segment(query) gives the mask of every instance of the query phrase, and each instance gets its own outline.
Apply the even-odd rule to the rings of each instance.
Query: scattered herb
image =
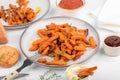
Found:
[[[6,61],[6,63],[8,63],[11,57],[12,56],[9,56]]]
[[[83,79],[88,76],[81,76],[80,79]]]
[[[38,80],[58,80],[59,77],[60,79],[61,75],[58,75],[58,74],[54,72],[54,70],[50,68],[48,71],[44,72],[44,74],[42,75],[40,75],[40,79]]]
[[[67,39],[68,42],[70,42],[70,39]]]
[[[13,52],[12,57],[16,55],[15,52]]]
[[[1,61],[4,57],[3,53],[0,57],[0,59]]]
[[[14,73],[11,73],[12,76]]]
[[[38,14],[41,10],[41,7],[38,6],[36,9],[36,11]]]
[[[55,58],[55,55],[53,55],[52,58]]]
[[[64,53],[66,51],[59,51],[55,53],[58,55],[60,55]]]
[[[38,54],[36,51],[34,54]]]
[[[9,55],[9,51],[8,50],[7,55]]]
[[[70,23],[69,27],[71,28],[72,27],[72,23]]]

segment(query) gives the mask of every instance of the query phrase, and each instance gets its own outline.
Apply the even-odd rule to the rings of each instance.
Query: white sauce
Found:
[[[86,68],[85,67],[78,64],[74,65],[73,65],[67,68],[65,72],[67,77],[70,79],[68,80],[78,80],[79,78],[77,75],[78,71],[82,68]]]

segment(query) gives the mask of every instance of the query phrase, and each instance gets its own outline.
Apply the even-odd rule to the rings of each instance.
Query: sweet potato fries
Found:
[[[32,22],[36,16],[38,12],[35,12],[32,8],[28,7],[29,1],[25,0],[16,0],[16,2],[18,5],[18,6],[13,4],[9,4],[9,8],[8,9],[4,9],[4,6],[1,6],[0,11],[0,18],[4,20],[6,23],[7,21],[9,25],[18,25],[30,22]]]
[[[55,58],[50,62],[48,62],[48,61],[44,59],[45,60],[38,60],[38,62],[43,63],[50,65],[61,65],[59,66],[67,65],[67,61],[74,60],[74,61],[78,59],[85,53],[86,49],[91,47],[92,48],[96,48],[97,45],[94,39],[94,37],[90,36],[89,38],[88,33],[89,33],[88,29],[82,29],[78,30],[76,26],[72,26],[67,23],[63,24],[60,24],[58,25],[54,23],[52,23],[48,25],[47,24],[45,29],[39,29],[38,32],[37,32],[40,38],[40,39],[33,41],[32,45],[29,49],[30,51],[34,51],[38,50],[39,54],[46,56],[53,57]]]
[[[77,75],[79,75],[77,76],[83,78],[84,77],[91,76],[95,73],[93,71],[97,69],[97,66],[94,67],[81,69],[78,73]]]

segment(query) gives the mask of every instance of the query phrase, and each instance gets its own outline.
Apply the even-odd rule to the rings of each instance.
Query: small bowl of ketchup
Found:
[[[120,54],[120,35],[111,35],[107,36],[104,40],[104,48],[105,54],[109,55],[110,56],[114,56],[112,57],[119,56]]]
[[[70,11],[74,11],[79,9],[83,7],[85,3],[85,0],[56,0],[56,3],[57,7],[63,10]]]

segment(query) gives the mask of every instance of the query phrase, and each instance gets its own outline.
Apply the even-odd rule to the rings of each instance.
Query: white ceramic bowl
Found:
[[[86,67],[79,64],[75,64],[70,66],[66,69],[65,73],[68,79],[69,80],[78,80],[80,78],[77,76],[77,72],[81,69],[85,68]],[[82,80],[89,80],[89,77],[85,77],[87,78],[81,79]]]
[[[118,56],[120,55],[120,46],[116,47],[112,47],[107,45],[106,43],[105,45],[105,39],[111,36],[116,36],[120,37],[120,35],[116,34],[112,35],[109,35],[104,38],[103,45],[104,51],[106,55],[111,56],[113,57]]]
[[[58,8],[59,9],[64,11],[73,12],[79,10],[85,6],[85,0],[81,0],[83,1],[83,5],[82,6],[75,9],[65,9],[60,7],[59,4],[61,0],[56,0],[56,5]]]

